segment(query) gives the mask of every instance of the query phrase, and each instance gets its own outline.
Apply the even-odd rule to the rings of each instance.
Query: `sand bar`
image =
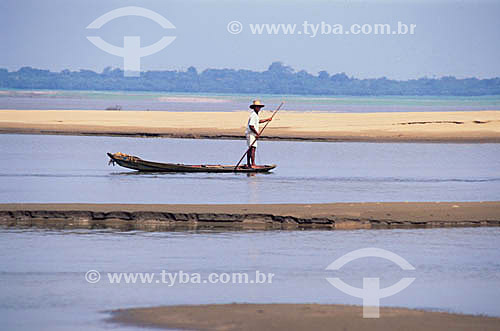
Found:
[[[305,204],[229,204],[225,205],[165,204],[24,204],[20,203],[0,204],[0,225],[10,227],[91,228],[114,228],[124,230],[141,230],[154,231],[210,229],[217,228],[233,230],[258,229],[266,230],[279,229],[368,229],[391,228],[422,228],[478,226],[500,226],[500,200],[491,202],[404,202]]]
[[[435,112],[377,113],[358,113],[352,114],[340,113],[298,112],[282,110],[264,133],[267,139],[275,139],[323,141],[400,141],[423,142],[500,142],[500,111]],[[190,138],[242,138],[248,115],[248,111],[228,112],[178,112],[156,111],[117,111],[63,110],[0,110],[0,133],[25,133],[146,136]],[[268,116],[270,112],[263,112],[262,117]]]
[[[452,314],[440,312],[429,312],[399,308],[380,308],[380,319],[362,319],[362,307],[337,305],[301,304],[228,304],[221,305],[168,306],[160,307],[117,310],[113,315],[112,322],[139,326],[179,329],[200,330],[352,330],[360,331],[411,330],[441,331],[446,330],[500,330],[500,318]]]

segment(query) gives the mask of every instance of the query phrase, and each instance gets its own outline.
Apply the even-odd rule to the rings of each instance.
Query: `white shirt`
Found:
[[[253,110],[252,110],[249,118],[246,130],[246,135],[255,135],[255,134],[250,128],[250,126],[253,126],[256,131],[259,132],[259,117],[257,113]]]

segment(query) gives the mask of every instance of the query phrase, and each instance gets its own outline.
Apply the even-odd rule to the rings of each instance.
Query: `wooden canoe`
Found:
[[[241,166],[235,169],[235,165],[190,165],[182,164],[162,163],[143,160],[139,157],[120,153],[106,153],[110,158],[110,163],[116,163],[123,167],[145,172],[200,172],[223,173],[259,173],[268,172],[276,167],[276,165],[262,165],[255,168],[248,168]]]

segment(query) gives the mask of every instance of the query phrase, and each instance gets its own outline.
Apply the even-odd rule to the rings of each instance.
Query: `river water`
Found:
[[[493,109],[498,109],[500,105],[500,96],[460,97],[456,96],[347,96],[289,95],[273,95],[198,93],[140,92],[128,91],[83,91],[61,90],[32,90],[0,89],[0,109],[32,109],[41,110],[45,109],[80,110],[103,110],[109,107],[119,107],[123,110],[204,111],[231,111],[247,109],[252,100],[259,98],[267,105],[267,109],[274,109],[282,100],[286,100],[286,110],[354,113],[379,112],[451,111],[467,111]]]
[[[351,286],[362,287],[363,277],[378,277],[382,288],[392,285],[404,277],[415,277],[414,282],[409,287],[395,295],[381,300],[381,306],[395,306],[464,313],[500,316],[498,301],[500,294],[500,228],[453,228],[447,229],[371,230],[341,231],[196,232],[143,232],[18,230],[0,229],[0,317],[3,329],[12,331],[23,330],[107,330],[124,328],[104,321],[109,317],[108,310],[131,307],[182,304],[230,303],[235,302],[266,303],[333,303],[362,305],[361,299],[351,297],[336,289],[326,281],[326,277],[338,277]],[[262,284],[178,283],[172,285],[161,282],[110,283],[107,273],[117,272],[136,273],[155,273],[157,278],[163,269],[169,272],[199,273],[204,280],[211,273],[245,272],[252,276],[256,271],[275,274],[271,282]],[[398,254],[415,267],[414,271],[404,271],[391,262],[378,258],[363,258],[349,263],[337,271],[324,270],[330,263],[350,251],[367,247],[382,248]],[[85,275],[90,269],[101,273],[100,282],[93,284],[86,282]]]
[[[457,228],[451,229],[369,230],[345,231],[145,232],[125,232],[90,230],[65,231],[0,229],[0,319],[5,330],[107,330],[124,328],[104,321],[112,309],[156,305],[246,302],[273,303],[322,303],[361,304],[361,299],[350,297],[329,284],[325,277],[338,277],[352,286],[362,287],[363,277],[380,277],[382,287],[390,286],[403,277],[416,277],[415,282],[402,292],[381,301],[382,305],[500,316],[498,301],[500,294],[500,228]],[[272,174],[248,176],[243,174],[143,174],[123,168],[108,166],[106,152],[124,152],[159,161],[194,163],[236,163],[246,146],[243,140],[201,140],[144,138],[25,135],[0,135],[0,202],[195,203],[237,203],[373,201],[463,201],[500,200],[500,148],[498,144],[333,143],[261,141],[258,154],[261,163],[278,163]],[[199,273],[204,277],[211,273],[247,272],[251,275],[257,271],[275,274],[272,284],[177,284],[170,286],[163,283],[110,284],[107,273],[116,272],[160,274],[163,269],[169,272]],[[366,258],[351,262],[338,271],[325,271],[326,267],[337,258],[353,250],[368,247],[383,248],[400,255],[416,268],[412,271],[404,271],[390,262],[379,258]],[[92,285],[84,279],[89,269],[101,272],[101,281]]]
[[[78,136],[34,135],[9,135],[0,135],[0,203],[17,202],[61,203],[66,202],[111,203],[306,203],[384,201],[475,201],[500,200],[500,144],[382,143],[340,143],[265,141],[260,142],[257,154],[258,163],[277,164],[277,168],[270,174],[250,176],[243,174],[146,174],[119,167],[108,166],[107,152],[122,152],[139,156],[147,160],[177,163],[218,163],[235,164],[247,147],[244,140],[211,140]]]

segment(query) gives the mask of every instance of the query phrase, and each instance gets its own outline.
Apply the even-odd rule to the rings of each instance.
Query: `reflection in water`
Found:
[[[255,204],[261,202],[259,198],[259,178],[254,174],[251,173],[246,175],[248,179],[247,184],[249,196],[248,201],[249,199],[249,203],[253,203]]]

